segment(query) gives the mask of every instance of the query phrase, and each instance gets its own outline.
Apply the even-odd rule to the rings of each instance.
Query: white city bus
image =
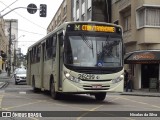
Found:
[[[32,86],[34,90],[46,90],[50,91],[51,95],[54,99],[58,99],[61,93],[78,94],[90,94],[95,96],[96,100],[104,100],[107,92],[122,92],[124,83],[123,70],[123,51],[122,28],[118,25],[113,24],[98,22],[66,22],[48,34],[43,38],[28,48],[27,59],[27,83]]]

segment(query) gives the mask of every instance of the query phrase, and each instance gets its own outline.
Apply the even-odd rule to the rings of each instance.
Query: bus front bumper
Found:
[[[124,81],[123,80],[117,83],[113,84],[109,81],[110,82],[102,82],[96,83],[98,82],[84,82],[76,83],[66,79],[63,82],[63,86],[62,91],[64,92],[79,93],[87,93],[102,92],[123,92],[124,85]]]

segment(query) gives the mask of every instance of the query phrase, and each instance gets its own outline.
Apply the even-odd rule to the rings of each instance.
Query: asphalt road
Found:
[[[4,118],[0,118],[0,120],[35,120],[107,120],[105,119],[112,120],[126,120],[124,119],[131,120],[149,120],[153,119],[157,120],[160,118],[155,116],[160,116],[160,112],[157,113],[156,111],[160,111],[160,97],[129,96],[125,95],[121,95],[117,93],[108,93],[105,100],[100,102],[95,100],[94,96],[84,95],[62,95],[61,99],[59,100],[54,100],[50,97],[49,93],[45,92],[34,93],[31,87],[25,84],[15,85],[14,84],[14,80],[12,79],[13,80],[8,80],[9,84],[9,85],[1,89],[0,90],[0,105],[1,111],[13,111],[13,112],[17,111],[22,112],[22,113],[18,115],[24,115],[23,118],[17,117]],[[38,117],[25,118],[25,111],[37,112],[39,111],[40,113]],[[148,117],[144,117],[144,115],[148,115]],[[100,112],[95,112],[95,111],[99,111]],[[109,112],[109,111],[113,111],[114,112]],[[46,111],[51,111],[51,114],[50,112]]]

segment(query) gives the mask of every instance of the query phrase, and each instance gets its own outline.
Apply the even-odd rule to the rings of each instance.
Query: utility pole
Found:
[[[8,50],[9,55],[8,66],[8,76],[10,76],[11,72],[11,42],[12,44],[11,37],[11,31],[12,33],[11,28],[12,20],[10,20],[10,24],[9,33],[9,52]]]
[[[20,38],[25,36],[26,35],[22,35],[13,41],[11,42],[15,44],[13,44],[14,46],[14,54],[13,65],[13,69],[14,71],[14,67],[18,66],[17,65],[17,53],[15,52],[20,51],[16,49],[16,45],[18,41]]]

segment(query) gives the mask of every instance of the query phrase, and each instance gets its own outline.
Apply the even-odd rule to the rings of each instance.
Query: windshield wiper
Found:
[[[88,47],[88,48],[92,49],[92,54],[94,58],[93,49],[93,41],[91,39],[91,45],[88,39],[86,38],[84,34],[83,33],[81,37],[82,39]]]
[[[93,49],[93,43],[90,44],[86,37],[82,34],[81,39],[82,37],[82,39],[90,49]]]

